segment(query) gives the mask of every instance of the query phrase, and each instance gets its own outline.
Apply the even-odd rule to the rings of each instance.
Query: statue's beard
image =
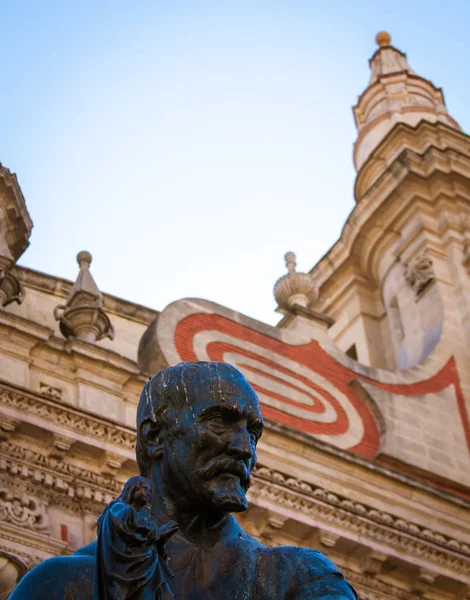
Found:
[[[242,512],[248,508],[248,503],[245,491],[239,480],[234,475],[220,475],[209,481],[205,482],[206,491],[205,495],[211,506],[222,512]]]
[[[243,461],[230,458],[222,458],[218,457],[196,471],[196,475],[205,489],[205,496],[214,507],[225,512],[238,512],[246,510],[248,506],[248,502],[246,496],[246,492],[250,486],[250,471]]]

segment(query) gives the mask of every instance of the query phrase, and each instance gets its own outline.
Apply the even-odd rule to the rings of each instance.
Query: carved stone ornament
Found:
[[[44,382],[40,382],[39,386],[39,390],[42,395],[49,398],[56,400],[62,400],[63,391],[61,388],[53,386],[49,384]]]
[[[22,303],[24,296],[24,292],[18,280],[11,272],[12,267],[28,246],[32,225],[24,200],[15,175],[0,164],[0,306],[4,307],[13,302]]]
[[[0,489],[0,520],[17,526],[26,529],[30,529],[36,531],[46,531],[48,526],[45,505],[20,493],[13,492],[7,489]]]
[[[298,305],[302,307],[307,307],[316,301],[318,296],[318,292],[313,280],[309,274],[298,272],[296,270],[296,255],[292,252],[287,252],[285,255],[286,266],[289,271],[277,281],[274,287],[274,296],[280,308],[287,311],[291,310],[294,305]]]
[[[93,342],[98,341],[106,337],[114,339],[114,329],[108,317],[103,309],[103,298],[90,272],[89,267],[93,259],[89,252],[84,251],[77,254],[77,261],[80,267],[79,275],[69,294],[66,304],[57,306],[54,311],[54,317],[59,320],[61,333],[67,338],[77,338],[84,341]]]
[[[405,278],[407,282],[417,295],[421,293],[435,278],[432,260],[425,252],[410,261],[405,267]]]
[[[4,307],[13,302],[21,303],[24,298],[24,292],[17,278],[12,274],[10,270],[14,265],[15,261],[6,240],[6,230],[7,226],[6,221],[1,219],[0,213],[0,306]]]
[[[20,304],[24,301],[24,291],[18,279],[9,271],[6,272],[0,273],[0,305],[4,307],[13,302]]]

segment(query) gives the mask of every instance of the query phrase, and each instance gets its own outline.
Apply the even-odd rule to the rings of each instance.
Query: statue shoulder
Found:
[[[335,600],[356,600],[357,597],[353,589],[333,562],[322,553],[314,549],[290,546],[281,546],[270,550],[276,557],[276,563],[283,566],[284,572],[289,574],[289,598],[297,600],[309,598],[335,598]]]
[[[82,552],[78,551],[77,553],[67,557],[55,557],[44,561],[32,569],[18,584],[10,597],[10,600],[93,600],[94,554],[88,551]],[[89,550],[88,546],[81,550]]]

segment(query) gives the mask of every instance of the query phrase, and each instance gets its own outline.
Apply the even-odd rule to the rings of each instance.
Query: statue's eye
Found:
[[[222,426],[225,425],[225,421],[222,415],[212,415],[210,419],[209,420],[210,423],[217,426],[218,425]]]
[[[249,431],[250,435],[251,444],[256,445],[261,435],[260,431],[256,429],[252,429]]]

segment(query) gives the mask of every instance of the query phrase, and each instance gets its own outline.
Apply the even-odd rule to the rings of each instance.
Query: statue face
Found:
[[[140,508],[144,506],[149,503],[151,495],[151,489],[149,484],[144,481],[139,486],[134,492],[132,498],[132,502],[136,507]]]
[[[229,512],[246,510],[247,506],[246,492],[250,484],[250,474],[256,463],[256,445],[264,427],[258,399],[253,389],[241,375],[227,369],[222,369],[219,373],[213,371],[203,372],[192,379],[187,387],[187,403],[177,416],[175,430],[164,439],[164,454],[161,466],[162,472],[177,504],[179,498],[201,509]]]

